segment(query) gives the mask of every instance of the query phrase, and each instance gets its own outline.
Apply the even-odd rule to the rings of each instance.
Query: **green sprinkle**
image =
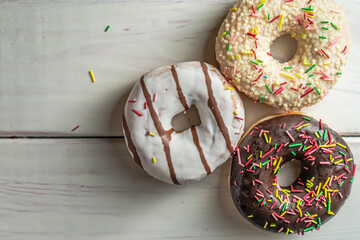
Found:
[[[315,74],[311,74],[310,76],[309,74],[309,77],[313,77],[314,75]]]
[[[264,203],[262,205],[263,207],[266,203],[266,202],[265,200]]]
[[[346,168],[349,170],[350,170],[348,166],[346,164],[345,167]]]
[[[270,87],[266,84],[267,85],[265,85],[268,90],[272,93],[273,93],[273,92]]]
[[[300,144],[293,144],[287,146],[290,148],[295,147],[302,146],[302,143],[298,143]]]
[[[274,149],[277,150],[277,144],[275,144]]]
[[[259,59],[257,61],[261,63],[263,63],[263,61]]]
[[[264,199],[259,199],[258,202],[260,202]]]
[[[230,31],[227,31],[224,36],[230,33]]]
[[[324,131],[323,140],[326,141],[327,134],[328,130],[326,128]]]
[[[265,162],[260,165],[263,166],[269,163],[271,161],[269,160]]]
[[[322,133],[321,135],[320,129],[318,132],[320,139],[322,137]]]
[[[350,182],[351,183],[353,183],[354,179],[353,177]]]
[[[338,71],[337,75],[341,75],[343,73],[339,72]]]
[[[305,232],[309,231],[315,228],[314,226],[312,227],[311,227],[304,229],[304,233]]]
[[[340,154],[344,156],[346,156],[344,155],[346,154],[341,151],[339,151]]]
[[[316,86],[314,86],[314,88],[319,95],[321,96],[321,94],[319,90],[318,90]]]
[[[259,65],[257,62],[253,61],[250,62],[254,63],[252,64]]]
[[[293,150],[291,153],[295,156],[296,156],[296,154]]]
[[[282,210],[282,212],[284,212],[287,205],[288,204],[284,204]]]
[[[307,73],[313,69],[316,65],[315,63],[314,65],[309,68],[305,73]]]
[[[307,117],[303,117],[304,120],[312,121],[310,120],[313,120]]]
[[[336,30],[338,30],[338,27],[336,26],[332,23],[331,22],[332,27]]]
[[[324,28],[322,29],[329,30],[329,29],[325,27],[321,27]]]
[[[262,96],[261,99],[261,103],[264,103],[264,96]]]
[[[258,10],[264,6],[264,4],[262,4],[256,9]]]
[[[330,22],[328,21],[321,21],[322,24],[328,24]]]
[[[305,144],[302,151],[304,152],[306,148]]]
[[[327,37],[321,36],[318,37],[321,39],[327,39]]]
[[[349,198],[349,195],[347,195],[346,198]]]
[[[343,180],[339,186],[341,187],[343,185],[344,181]]]
[[[332,210],[331,209],[331,203],[332,202],[328,201],[328,211]]]
[[[323,191],[321,191],[317,197],[316,196],[315,200],[319,200],[318,199],[323,193]]]
[[[270,21],[270,14],[268,14],[268,21]]]
[[[309,85],[307,86],[312,85],[312,83],[308,83],[305,85]]]
[[[105,30],[106,33],[110,28],[110,26],[107,26]]]
[[[321,141],[319,140],[318,139],[318,144],[321,145]]]
[[[228,44],[228,51],[232,50],[231,49],[231,44]]]
[[[318,217],[318,225],[321,225],[321,219],[322,218]]]
[[[294,67],[289,66],[291,67],[284,67],[284,69],[292,69]]]

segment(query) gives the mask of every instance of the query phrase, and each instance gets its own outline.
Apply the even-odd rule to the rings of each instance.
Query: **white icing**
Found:
[[[231,154],[227,149],[225,140],[211,110],[208,106],[208,91],[206,85],[205,76],[200,62],[188,62],[175,65],[180,85],[189,107],[193,105],[197,107],[202,124],[196,128],[201,146],[207,162],[212,172],[229,158]],[[153,177],[172,184],[173,182],[171,178],[163,144],[160,138],[148,109],[144,110],[145,98],[139,81],[134,87],[128,99],[137,101],[133,103],[127,102],[125,109],[125,117],[130,131],[131,137],[141,161],[144,170]],[[165,130],[172,129],[171,120],[177,114],[185,110],[179,99],[175,81],[171,71],[171,66],[164,66],[147,73],[144,77],[145,84],[152,98],[157,92],[157,100],[152,104]],[[170,144],[171,159],[177,179],[180,184],[190,183],[204,178],[207,174],[201,160],[190,129],[180,133],[172,132]],[[244,121],[235,118],[234,112],[238,113],[238,117],[244,119],[244,110],[242,102],[235,89],[230,91],[227,87],[231,87],[218,70],[207,64],[208,70],[211,80],[213,93],[224,122],[229,132],[232,147],[235,148],[243,133]],[[132,108],[142,113],[142,118],[134,113]],[[155,134],[155,137],[146,135],[148,131]],[[151,160],[156,157],[156,164]]]
[[[257,17],[251,16],[253,12],[252,4],[256,8],[261,0],[240,0],[235,5],[236,11],[230,12],[221,27],[216,42],[216,51],[217,59],[221,67],[221,71],[225,72],[226,77],[233,79],[234,86],[253,99],[258,100],[264,97],[264,103],[286,110],[296,110],[318,103],[336,83],[341,76],[337,72],[342,72],[349,56],[351,44],[350,31],[344,10],[333,0],[316,0],[308,4],[309,0],[299,0],[288,2],[276,0],[268,0],[256,13]],[[293,59],[288,62],[281,63],[269,55],[271,41],[285,34],[293,35],[298,43],[298,49]],[[261,77],[255,86],[251,86],[261,73],[254,70],[254,65],[249,61],[254,60],[254,54],[245,54],[255,49],[257,57],[263,61],[258,68],[263,70],[264,74],[267,78]],[[309,25],[309,20],[304,20],[303,14],[300,17],[302,25],[295,19],[301,14],[305,13],[301,8],[308,8],[310,4],[314,10],[314,17],[310,18],[315,24]],[[284,91],[278,95],[273,94],[265,86],[275,86],[275,91],[280,88],[279,84],[289,82],[283,86]],[[258,26],[258,49],[256,49],[254,38],[246,35]],[[269,24],[268,20],[268,13],[272,21],[276,16],[283,15],[283,23],[280,30],[280,18]],[[315,91],[302,98],[300,97],[315,85],[319,91],[321,96]],[[317,74],[322,69],[333,81],[328,81],[321,79],[324,74]],[[295,73],[284,68],[289,66],[294,67],[299,66]],[[325,55],[321,56],[318,51],[322,49],[330,56],[329,60]],[[317,64],[315,68],[306,74],[306,72],[313,64]],[[336,24],[340,29],[336,31],[330,23]],[[293,80],[281,74],[282,72],[295,78]],[[330,44],[337,39],[336,44],[329,48]],[[220,37],[224,32],[229,32],[224,36]],[[342,53],[346,45],[348,50]],[[326,25],[321,21],[329,21]],[[307,30],[305,26],[309,26],[311,30]],[[318,37],[323,36],[328,39],[322,39]],[[305,89],[307,83],[312,84]],[[231,50],[227,48],[231,43]],[[302,63],[306,57],[306,64]],[[312,73],[315,76],[309,77]],[[293,90],[292,88],[298,89],[298,91]],[[303,84],[301,89],[298,87]]]

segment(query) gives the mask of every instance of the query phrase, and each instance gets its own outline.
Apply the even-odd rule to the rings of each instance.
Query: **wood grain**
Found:
[[[174,1],[170,0],[144,1],[87,1],[83,0],[69,1],[0,1],[0,77],[1,81],[0,96],[0,135],[5,136],[18,135],[73,135],[122,136],[121,119],[124,104],[129,91],[142,74],[161,65],[190,60],[205,60],[210,63],[216,64],[214,56],[214,37],[221,22],[234,0],[220,0]],[[359,122],[360,116],[357,104],[360,100],[358,77],[360,72],[360,45],[357,40],[360,36],[359,19],[360,5],[351,0],[340,1],[345,7],[351,25],[354,42],[350,61],[342,80],[320,104],[304,111],[319,118],[323,118],[335,129],[344,134],[360,134]],[[262,117],[278,111],[266,106],[256,105],[249,99],[243,96],[246,108],[248,125]],[[97,83],[92,83],[88,71],[94,71]],[[79,124],[79,128],[74,132],[70,131]],[[105,34],[105,29],[109,24],[110,28]]]
[[[242,239],[281,239],[281,236],[267,233],[252,226],[237,213],[229,194],[227,183],[229,162],[202,181],[188,186],[172,186],[153,179],[140,170],[130,158],[123,140],[94,140],[22,139],[8,140],[0,139],[0,238],[10,240],[44,240],[62,240],[66,239],[79,240],[87,239],[94,240],[115,239],[119,240],[144,239],[148,240],[169,239],[190,239],[195,240],[206,239],[221,240]],[[338,215],[322,227],[321,231],[307,234],[305,239],[347,239],[352,240],[359,239],[358,217],[360,219],[360,186],[356,178],[353,186],[352,195]],[[355,156],[360,156],[360,138],[346,138]],[[291,239],[301,239],[295,236]]]

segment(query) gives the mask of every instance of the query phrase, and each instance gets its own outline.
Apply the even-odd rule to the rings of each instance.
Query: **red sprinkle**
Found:
[[[141,117],[144,115],[136,110],[132,109],[132,111]]]
[[[270,23],[274,22],[276,19],[280,18],[280,15],[279,15],[273,19],[268,23]]]

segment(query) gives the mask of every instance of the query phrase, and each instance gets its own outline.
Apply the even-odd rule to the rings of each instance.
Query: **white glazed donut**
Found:
[[[234,86],[249,97],[285,111],[296,110],[312,105],[320,101],[336,83],[340,77],[348,59],[351,42],[350,31],[344,10],[333,0],[296,0],[292,1],[278,0],[239,0],[230,12],[221,27],[216,42],[216,55],[222,71],[226,77],[231,79]],[[288,62],[281,63],[272,57],[270,51],[271,42],[283,35],[290,35],[297,40],[298,46],[295,56]]]
[[[244,123],[244,110],[242,102],[235,89],[231,88],[219,71],[214,67],[202,62],[187,62],[174,65],[170,65],[158,68],[144,75],[134,87],[126,105],[123,120],[123,128],[127,146],[136,163],[150,175],[160,180],[173,184],[185,184],[200,180],[213,171],[230,157],[243,133]],[[174,132],[171,121],[174,116],[189,109],[193,105],[197,108],[201,121],[200,125],[179,133]]]

